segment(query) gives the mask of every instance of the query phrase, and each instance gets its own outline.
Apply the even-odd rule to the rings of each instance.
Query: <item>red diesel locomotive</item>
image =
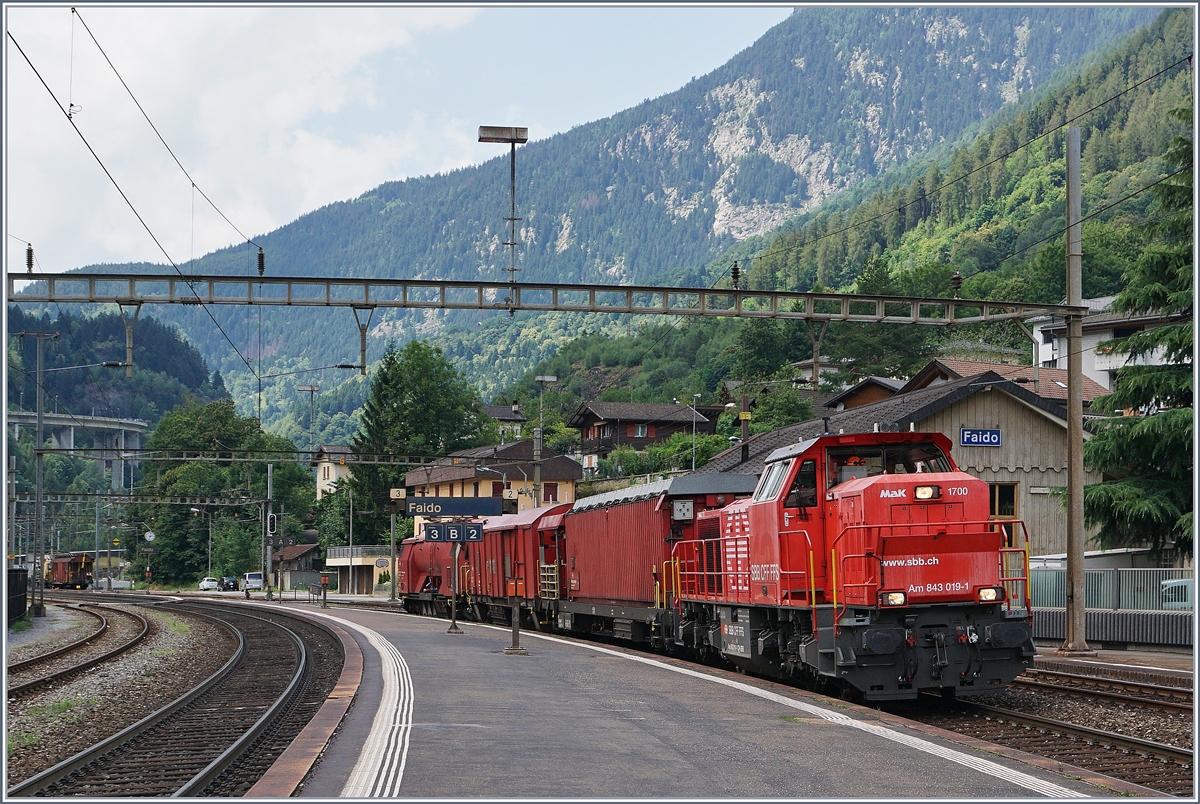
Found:
[[[820,436],[769,455],[761,480],[748,475],[696,474],[585,498],[570,506],[534,509],[486,520],[483,543],[465,546],[458,570],[461,613],[480,620],[506,623],[513,594],[520,600],[523,624],[541,630],[601,634],[688,656],[718,656],[747,671],[800,681],[810,687],[855,691],[867,700],[909,699],[928,689],[950,696],[995,692],[1032,663],[1034,654],[1027,580],[1027,536],[1020,521],[989,519],[989,491],[986,483],[957,470],[949,456],[949,440],[940,434],[870,433]],[[427,543],[419,536],[404,543],[398,577],[407,580],[406,608],[427,613],[445,613],[451,589],[451,546]]]

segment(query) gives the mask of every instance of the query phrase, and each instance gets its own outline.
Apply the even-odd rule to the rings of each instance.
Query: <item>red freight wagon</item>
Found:
[[[55,556],[46,559],[46,568],[44,578],[48,586],[55,588],[86,589],[92,584],[94,559],[91,554],[77,555]]]
[[[565,547],[561,571],[563,586],[558,607],[558,627],[565,630],[599,632],[640,641],[668,604],[666,574],[671,572],[671,546],[678,540],[696,540],[695,523],[698,513],[726,505],[752,491],[757,478],[749,475],[712,473],[686,476],[635,486],[579,500],[563,518]]]
[[[404,599],[406,609],[415,613],[440,614],[445,608],[445,597],[450,594],[452,587],[453,545],[445,542],[427,542],[423,534],[404,540],[399,546],[397,561],[397,593]],[[460,556],[460,566],[464,562]]]
[[[542,508],[532,508],[513,514],[486,518],[484,522],[484,533],[482,542],[463,545],[467,556],[463,590],[467,592],[481,619],[494,620],[508,616],[509,597],[514,594],[527,604],[556,590],[542,590],[541,581],[544,567],[554,568],[557,564],[557,547],[554,527],[561,519],[561,515],[570,508],[570,504],[559,504]],[[539,526],[548,523],[551,529],[541,530]]]

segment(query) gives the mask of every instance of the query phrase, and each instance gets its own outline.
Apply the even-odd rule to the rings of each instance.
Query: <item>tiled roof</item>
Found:
[[[313,550],[319,550],[320,544],[298,544],[284,547],[278,552],[274,553],[273,558],[276,561],[286,561],[296,559],[304,555]]]
[[[824,402],[823,406],[832,408],[867,385],[878,385],[896,394],[905,385],[905,381],[873,375],[869,375],[854,385]]]
[[[528,420],[521,411],[514,412],[511,405],[489,405],[485,404],[481,406],[485,414],[490,418],[497,421],[510,422],[524,422]]]
[[[988,386],[993,387],[1064,420],[1067,414],[1061,407],[992,372],[977,376],[957,379],[902,394],[873,403],[830,414],[828,418],[828,432],[869,433],[878,424],[881,431],[908,431],[911,422],[918,424],[935,413]],[[753,436],[745,442],[749,447],[749,461],[743,464],[741,460],[741,445],[736,445],[715,456],[697,472],[729,472],[761,474],[766,456],[775,450],[820,435],[826,431],[823,419],[815,419]]]
[[[351,446],[338,444],[327,444],[319,446],[318,453],[335,454],[352,454],[353,450]]]
[[[710,421],[701,413],[693,413],[691,406],[684,404],[631,403],[596,402],[585,402],[578,408],[568,425],[572,427],[581,426],[588,411],[602,420],[609,421],[638,422],[693,422],[693,414],[696,422],[706,422]]]
[[[525,439],[505,444],[471,448],[452,452],[450,458],[441,459],[427,470],[423,468],[410,471],[405,476],[405,485],[412,486],[476,478],[482,479],[499,480],[504,473],[510,480],[522,478],[522,469],[528,476],[532,477],[533,449],[533,439]],[[582,479],[582,468],[579,463],[561,454],[542,447],[542,478],[550,482]],[[476,463],[486,467],[491,471],[476,468]],[[455,458],[462,459],[459,464],[454,463]]]
[[[1028,390],[1033,391],[1034,368],[1030,366],[990,363],[986,362],[939,358],[931,362],[900,389],[899,394],[904,394],[916,389],[928,387],[940,370],[952,378],[960,378],[974,376],[990,371],[1010,380],[1021,382],[1020,377],[1029,381],[1025,384]],[[1047,399],[1067,400],[1067,370],[1043,367],[1038,369],[1038,387],[1035,393]],[[1111,393],[1095,381],[1085,376],[1083,380],[1082,396],[1085,403],[1089,403],[1093,400]]]

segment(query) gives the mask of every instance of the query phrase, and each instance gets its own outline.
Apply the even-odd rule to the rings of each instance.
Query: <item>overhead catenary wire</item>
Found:
[[[7,35],[65,117],[116,189],[171,266],[195,294],[198,302],[231,347],[251,372],[258,376],[249,360],[242,354],[208,307],[202,302],[193,285],[182,272],[111,173],[58,100],[40,73],[10,31],[6,31]]]
[[[73,17],[77,17],[114,73],[167,151],[188,180],[193,190],[199,193],[220,216],[246,241],[261,248],[259,244],[248,237],[228,218],[196,183],[181,163],[133,93],[130,88],[80,14],[74,6],[71,10]]]

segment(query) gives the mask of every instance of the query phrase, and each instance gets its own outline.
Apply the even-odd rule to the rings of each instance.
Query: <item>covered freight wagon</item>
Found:
[[[91,585],[93,578],[94,557],[90,554],[76,555],[54,556],[47,558],[44,578],[48,586],[55,588],[87,589]]]
[[[674,542],[698,539],[694,526],[699,512],[719,508],[753,492],[757,479],[754,475],[714,473],[684,476],[631,487],[579,500],[563,518],[562,594],[558,606],[558,626],[565,630],[601,632],[640,641],[648,637],[646,626],[656,620],[659,613],[674,602],[667,599],[668,573],[672,572],[671,551]]]
[[[464,546],[467,554],[464,583],[460,588],[466,591],[472,604],[476,605],[480,618],[495,621],[507,616],[510,595],[519,597],[527,608],[545,611],[548,605],[537,605],[536,601],[549,601],[558,599],[561,536],[556,529],[564,514],[572,507],[569,503],[540,508],[526,509],[515,514],[491,517],[484,520],[483,542]]]

